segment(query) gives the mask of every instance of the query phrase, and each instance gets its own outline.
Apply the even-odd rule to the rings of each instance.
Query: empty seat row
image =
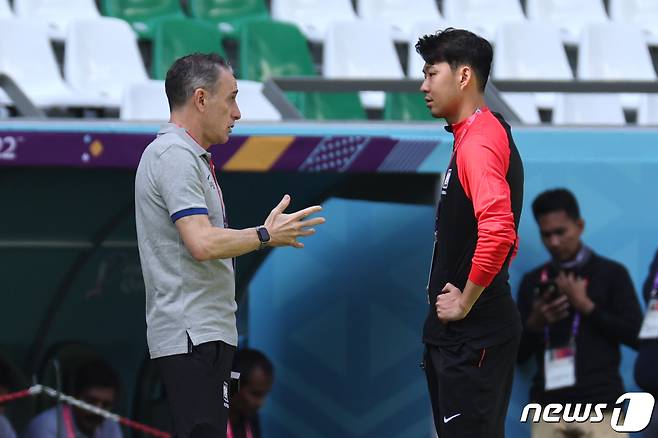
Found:
[[[82,106],[119,107],[126,86],[148,80],[134,34],[126,23],[118,19],[105,18],[73,22],[67,39],[64,63],[65,82],[61,77],[43,25],[25,20],[3,20],[0,24],[0,71],[13,77],[38,106]],[[330,78],[394,79],[405,77],[391,38],[384,24],[369,22],[337,23],[330,28],[324,50],[323,76]],[[492,75],[494,79],[574,80],[556,28],[530,23],[519,23],[502,26],[495,39],[496,49]],[[271,77],[316,75],[307,41],[296,26],[272,21],[254,21],[245,25],[241,34],[239,71],[241,78],[263,82]],[[584,35],[577,77],[583,79],[616,80],[655,80],[656,76],[647,47],[639,33],[620,25],[593,25]],[[385,108],[385,114],[395,114],[389,108],[394,105],[407,105],[415,109],[398,113],[429,115],[417,93],[407,97],[368,92],[359,96],[355,93],[287,93],[290,99],[306,117],[316,119],[361,119],[366,117],[363,108]],[[162,41],[154,43],[154,77],[161,79],[175,58],[196,51],[221,51],[221,33],[211,26],[184,19],[171,19],[160,23],[156,34],[162,33]],[[527,93],[505,96],[514,107],[535,107],[535,112],[526,112],[529,122],[537,121],[536,108],[554,108],[555,94]],[[418,55],[410,52],[409,77],[421,77],[422,61]],[[626,108],[639,108],[639,96],[625,96]],[[416,35],[436,31],[436,25],[428,22],[426,30]],[[376,34],[379,38],[366,38]]]
[[[474,29],[487,38],[493,38],[498,27],[503,23],[528,19],[532,21],[546,21],[559,27],[564,42],[574,45],[579,40],[581,30],[589,24],[610,21],[631,23],[643,31],[651,44],[658,45],[658,2],[645,0],[609,0],[609,15],[606,11],[603,0],[580,0],[572,2],[561,0],[525,0],[526,8],[525,14],[520,0],[442,0],[442,14],[435,0],[416,0],[411,3],[407,0],[357,0],[355,12],[351,0],[270,0],[272,18],[296,23],[309,40],[323,43],[331,23],[358,19],[374,20],[388,25],[396,41],[408,41],[414,21],[447,19],[452,24]],[[232,37],[238,37],[243,22],[271,18],[264,0],[186,0],[187,11],[191,17],[198,18],[218,27],[221,32]],[[17,16],[45,21],[51,28],[51,37],[62,40],[65,36],[68,23],[76,19],[97,17],[99,13],[94,0],[14,0],[14,10]],[[164,18],[183,17],[185,13],[179,0],[100,0],[102,14],[123,19],[130,22],[141,38],[152,38],[157,21]],[[8,0],[0,0],[0,17],[12,15]]]

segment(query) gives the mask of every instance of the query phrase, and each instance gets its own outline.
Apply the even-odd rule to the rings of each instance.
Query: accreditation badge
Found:
[[[545,350],[544,357],[545,391],[574,386],[576,383],[575,356],[576,352],[575,343],[566,347],[549,349]]]

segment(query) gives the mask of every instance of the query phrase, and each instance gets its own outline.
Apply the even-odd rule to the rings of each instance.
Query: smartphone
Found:
[[[546,302],[551,302],[559,297],[559,290],[557,284],[553,281],[546,282],[538,283],[535,289],[536,296],[540,297]]]

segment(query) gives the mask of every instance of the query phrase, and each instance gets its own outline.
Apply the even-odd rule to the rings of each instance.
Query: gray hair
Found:
[[[216,92],[216,85],[221,69],[232,71],[230,66],[225,59],[215,53],[204,54],[200,53],[194,53],[177,59],[169,69],[166,75],[165,86],[166,93],[171,111],[183,106],[194,93],[195,89],[202,88],[212,93]]]

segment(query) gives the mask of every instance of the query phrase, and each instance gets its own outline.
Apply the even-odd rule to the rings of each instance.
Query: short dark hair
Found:
[[[415,45],[416,50],[427,64],[433,64],[447,62],[453,70],[462,65],[467,65],[472,68],[478,81],[480,91],[484,92],[489,75],[493,56],[493,50],[491,44],[485,39],[467,30],[448,27],[442,31],[421,37]]]
[[[557,188],[555,189],[547,190],[537,196],[533,202],[532,207],[533,212],[536,222],[542,216],[549,213],[564,211],[568,217],[576,221],[581,218],[579,206],[575,196],[572,192],[564,188]]]
[[[198,88],[204,88],[214,93],[216,85],[221,69],[231,71],[231,68],[227,61],[219,55],[215,53],[204,54],[200,53],[189,54],[176,60],[167,72],[165,82],[165,89],[171,112],[172,111],[183,106]]]
[[[118,393],[120,386],[119,377],[113,368],[103,360],[99,359],[94,359],[80,365],[76,370],[74,376],[74,391],[79,394],[86,389],[93,387],[112,388]]]
[[[240,380],[242,384],[247,384],[252,376],[254,370],[258,368],[262,369],[268,376],[273,376],[274,372],[274,367],[270,360],[261,352],[257,350],[245,348],[236,351],[233,363],[233,370],[240,373]]]

